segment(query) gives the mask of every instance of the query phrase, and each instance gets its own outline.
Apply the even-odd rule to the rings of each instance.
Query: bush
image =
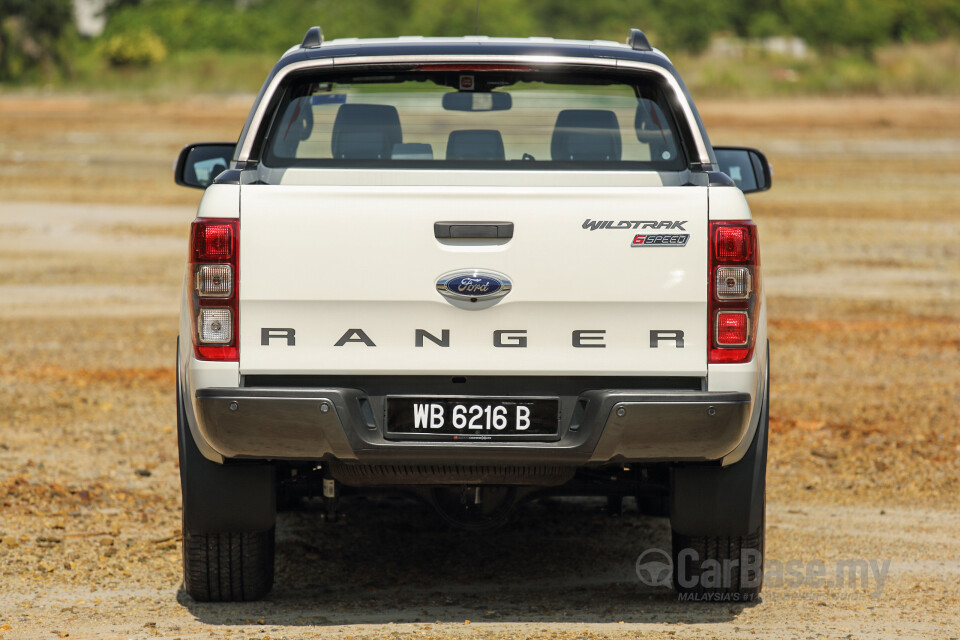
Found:
[[[792,31],[814,46],[827,51],[840,47],[855,49],[868,53],[881,44],[890,41],[896,16],[894,4],[886,0],[783,0],[784,12]]]
[[[70,0],[0,0],[0,81],[18,81],[31,77],[51,77],[60,72],[69,75],[71,36],[75,36],[72,26],[72,16]]]
[[[167,55],[167,49],[162,39],[146,27],[135,32],[117,34],[106,39],[102,42],[100,52],[110,65],[116,67],[146,67],[164,60]]]

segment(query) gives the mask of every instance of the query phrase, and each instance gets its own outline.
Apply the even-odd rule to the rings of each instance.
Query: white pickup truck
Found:
[[[389,487],[416,492],[461,527],[502,524],[516,503],[546,495],[606,495],[613,512],[630,496],[642,512],[669,517],[673,533],[673,585],[680,593],[749,599],[761,589],[768,398],[768,351],[757,233],[744,194],[769,188],[772,174],[763,154],[750,148],[712,148],[692,100],[672,64],[635,29],[625,43],[475,37],[324,40],[317,26],[279,59],[260,90],[237,142],[189,144],[174,168],[178,184],[205,189],[192,232],[183,290],[177,370],[177,393],[186,591],[197,600],[249,600],[263,597],[272,587],[274,530],[278,502],[315,490],[334,518],[340,492]]]

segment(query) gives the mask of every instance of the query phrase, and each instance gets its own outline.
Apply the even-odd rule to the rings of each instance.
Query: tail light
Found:
[[[239,221],[227,219],[197,219],[192,224],[190,240],[190,265],[192,272],[192,293],[194,329],[193,338],[195,356],[200,360],[223,361],[235,361],[239,360],[238,335],[238,279]]]
[[[752,359],[756,338],[756,321],[759,311],[760,289],[760,265],[756,225],[749,221],[710,221],[710,294],[708,331],[709,339],[709,363],[741,363]]]

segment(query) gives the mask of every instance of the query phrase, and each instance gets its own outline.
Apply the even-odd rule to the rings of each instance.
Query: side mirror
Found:
[[[219,174],[229,167],[236,143],[195,143],[186,146],[181,151],[174,167],[174,176],[176,184],[187,187],[204,189],[210,185]]]
[[[765,155],[757,149],[744,147],[714,147],[720,171],[730,177],[742,191],[746,194],[769,190],[772,182],[772,169]]]
[[[450,111],[497,111],[508,110],[512,108],[512,98],[510,94],[501,92],[452,92],[443,94],[442,101],[442,109]]]

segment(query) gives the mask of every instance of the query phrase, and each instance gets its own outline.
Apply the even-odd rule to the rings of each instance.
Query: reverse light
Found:
[[[198,335],[200,343],[222,345],[230,343],[232,339],[232,313],[230,309],[225,307],[205,308],[200,309],[198,321]]]
[[[231,265],[197,265],[196,270],[196,279],[195,286],[199,297],[214,297],[223,298],[232,296],[233,284],[233,271]]]
[[[716,269],[716,297],[721,300],[747,299],[751,292],[751,275],[748,267],[720,267]]]
[[[759,312],[761,281],[757,230],[753,221],[714,221],[710,223],[710,250],[709,271],[710,293],[708,322],[709,346],[708,363],[740,363],[749,361],[753,355],[756,337],[756,323]]]
[[[235,361],[239,359],[238,335],[238,283],[239,221],[234,219],[198,219],[192,222],[190,256],[194,280],[192,300],[194,315],[194,352],[197,359],[215,361]]]

